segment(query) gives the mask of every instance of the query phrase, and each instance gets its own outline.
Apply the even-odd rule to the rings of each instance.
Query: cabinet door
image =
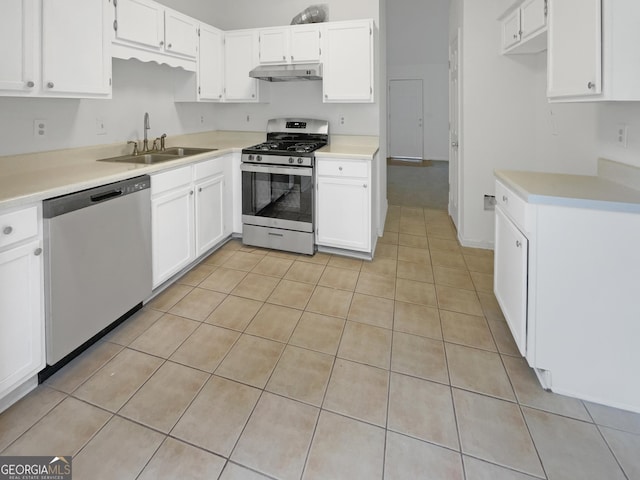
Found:
[[[3,12],[0,16],[0,44],[5,46],[0,64],[0,90],[6,90],[14,92],[28,92],[33,90],[38,80],[36,76],[36,34],[38,26],[36,0],[5,0],[2,5]]]
[[[565,0],[549,2],[548,52],[547,56],[548,90],[547,95],[551,98],[571,96],[586,96],[597,95],[602,92],[602,55],[601,0]]]
[[[225,63],[224,72],[225,84],[224,88],[225,94],[225,99],[229,101],[240,101],[253,102],[257,101],[257,80],[249,77],[249,72],[258,64],[258,42],[257,31],[243,31],[241,32],[227,32],[225,35]]]
[[[527,314],[528,251],[528,240],[503,212],[501,208],[496,208],[495,225],[494,292],[520,352],[524,357],[526,354]]]
[[[362,179],[326,177],[318,176],[317,183],[317,241],[319,245],[369,252],[371,248],[370,241],[370,195],[368,182]]]
[[[282,27],[284,28],[261,29],[259,33],[259,60],[261,64],[281,63],[288,63],[289,59],[289,27]]]
[[[516,9],[511,15],[503,20],[502,25],[502,44],[503,50],[510,48],[520,42],[521,35],[520,10]]]
[[[200,256],[219,242],[224,238],[225,226],[225,208],[227,208],[225,200],[225,178],[223,174],[220,174],[196,184],[196,202],[195,206],[196,220],[196,256]]]
[[[159,51],[163,49],[164,41],[164,11],[161,5],[149,0],[118,0],[116,10],[117,29],[116,34],[116,39],[122,40],[146,46],[155,49]]]
[[[191,185],[167,193],[152,199],[152,245],[153,267],[153,284],[154,288],[189,264],[195,258],[194,247],[194,232],[193,189]]]
[[[192,18],[175,11],[168,9],[165,12],[165,50],[170,53],[185,56],[191,58],[195,58],[198,53],[198,45],[197,22]]]
[[[546,0],[526,0],[520,8],[521,14],[521,29],[520,27],[522,41],[525,41],[539,32],[545,29],[547,25],[547,4]]]
[[[198,70],[198,77],[199,99],[204,100],[221,100],[223,95],[223,32],[213,27],[205,25],[201,25],[200,30],[200,45]]]
[[[290,39],[291,43],[290,52],[290,59],[291,63],[305,63],[318,62],[320,58],[320,27],[316,24],[310,24],[308,25],[298,25],[290,27]]]
[[[323,97],[325,102],[373,102],[373,27],[371,21],[358,21],[356,22],[339,22],[326,24],[324,32],[322,57],[324,66],[323,77]]]
[[[77,95],[89,94],[106,95],[110,94],[111,64],[110,37],[108,22],[108,7],[110,3],[106,0],[48,0],[42,2],[42,75],[43,89],[46,93]]]
[[[43,294],[41,244],[39,239],[22,246],[0,253],[0,399],[14,387],[33,376],[44,367],[44,321],[42,303]]]

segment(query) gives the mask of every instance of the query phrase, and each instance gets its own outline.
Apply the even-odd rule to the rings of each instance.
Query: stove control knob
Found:
[[[303,160],[300,156],[297,160],[297,161],[298,164],[302,164],[303,162]]]
[[[262,157],[261,155],[257,155],[256,158],[256,159],[258,162],[262,161]]]
[[[294,163],[294,161],[293,157],[289,157],[288,161],[290,164]]]
[[[248,160],[251,161],[253,161],[254,157],[252,154],[249,154],[248,156]]]

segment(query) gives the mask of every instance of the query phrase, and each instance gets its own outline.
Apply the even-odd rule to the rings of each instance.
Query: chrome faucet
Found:
[[[149,113],[145,111],[144,118],[144,133],[143,148],[143,152],[145,152],[149,151],[148,140],[148,130],[150,129],[149,120]]]

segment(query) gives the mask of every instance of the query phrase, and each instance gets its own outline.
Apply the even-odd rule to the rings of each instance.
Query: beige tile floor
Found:
[[[640,416],[544,392],[516,349],[492,292],[492,252],[460,247],[445,211],[392,206],[372,263],[320,253],[310,257],[245,247],[233,240],[152,301],[148,306],[0,416],[0,455],[74,455],[74,479],[343,479],[598,479],[640,479]]]

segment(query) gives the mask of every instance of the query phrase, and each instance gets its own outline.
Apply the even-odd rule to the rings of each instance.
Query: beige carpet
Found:
[[[448,178],[448,162],[444,161],[424,160],[420,162],[411,162],[388,159],[387,164],[387,195],[389,204],[403,206],[428,208],[446,210],[448,206],[449,183]]]

